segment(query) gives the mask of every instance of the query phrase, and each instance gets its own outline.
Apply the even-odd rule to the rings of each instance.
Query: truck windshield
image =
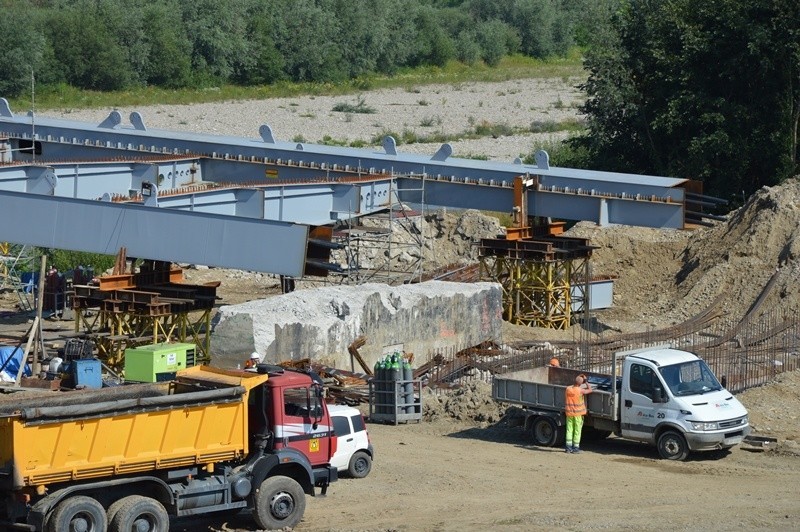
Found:
[[[703,360],[696,360],[688,362],[662,367],[659,370],[665,382],[674,396],[683,396],[707,393],[713,391],[720,391],[722,387],[710,369]]]

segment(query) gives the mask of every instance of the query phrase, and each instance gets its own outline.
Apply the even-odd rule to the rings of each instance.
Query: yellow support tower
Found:
[[[569,327],[576,313],[588,308],[585,284],[589,277],[588,267],[592,249],[586,239],[562,237],[534,237],[516,240],[498,239],[483,239],[480,246],[481,276],[502,285],[503,297],[504,319],[515,324],[565,330]],[[573,300],[573,292],[579,296]]]

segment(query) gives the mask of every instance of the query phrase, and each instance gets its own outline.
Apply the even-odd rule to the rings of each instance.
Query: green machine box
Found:
[[[158,382],[172,380],[177,372],[186,368],[194,366],[196,348],[195,344],[181,343],[162,343],[149,345],[125,349],[124,370],[126,381],[141,382]]]

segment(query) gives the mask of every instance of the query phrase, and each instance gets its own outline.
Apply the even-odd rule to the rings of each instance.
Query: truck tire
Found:
[[[289,528],[293,528],[299,523],[303,516],[305,508],[305,494],[300,484],[291,478],[283,476],[273,476],[264,480],[256,491],[254,499],[253,517],[256,523],[260,528],[270,530]]]
[[[349,475],[353,478],[363,478],[367,476],[371,470],[372,461],[370,455],[363,451],[357,451],[351,458],[348,470]]]
[[[107,522],[110,523],[112,522],[114,517],[121,507],[123,502],[125,501],[125,497],[119,499],[110,505],[106,511],[107,518]]]
[[[536,445],[551,447],[557,445],[559,438],[559,428],[556,423],[555,420],[547,416],[537,416],[532,425],[533,440]]]
[[[689,449],[685,439],[681,434],[673,430],[667,430],[660,435],[657,442],[658,452],[663,459],[681,461],[686,459],[689,453]]]
[[[110,516],[109,532],[128,532],[134,530],[138,532],[167,532],[169,528],[169,517],[163,505],[157,500],[147,497],[136,495],[132,495],[117,501],[120,503],[113,516]]]
[[[83,532],[106,532],[107,528],[105,511],[102,505],[95,499],[85,496],[73,496],[63,500],[57,505],[47,521],[46,530],[52,532],[78,531]]]

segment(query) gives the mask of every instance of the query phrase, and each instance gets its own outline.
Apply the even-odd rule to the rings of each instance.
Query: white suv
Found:
[[[352,478],[362,478],[367,476],[371,469],[374,453],[362,414],[357,408],[341,405],[329,405],[329,411],[337,442],[337,450],[331,459],[331,465],[341,472],[347,472]]]

